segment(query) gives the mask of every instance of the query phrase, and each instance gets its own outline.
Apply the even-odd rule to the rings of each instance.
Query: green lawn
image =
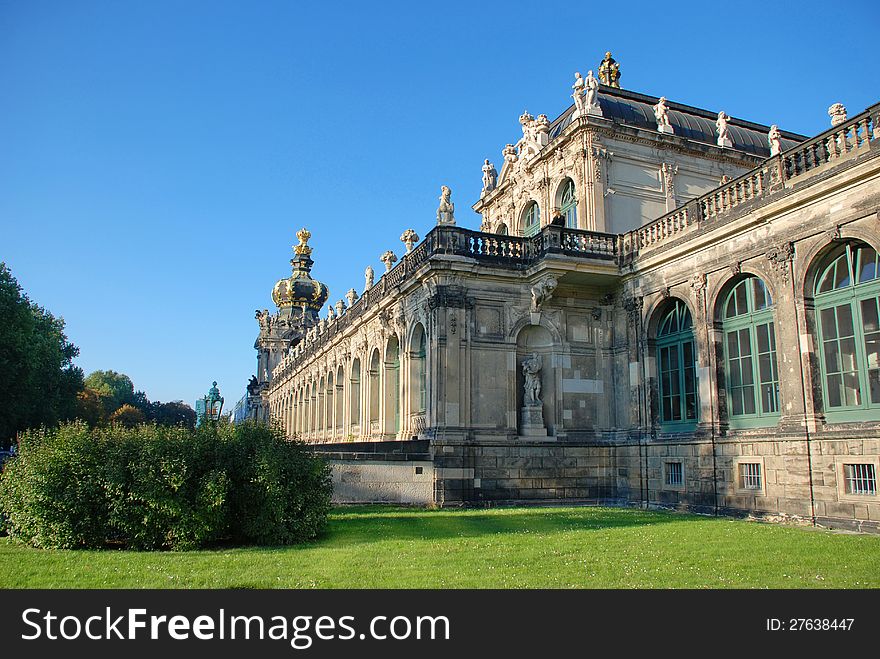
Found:
[[[300,547],[219,549],[211,551],[155,553],[120,551],[50,551],[25,548],[5,538],[0,539],[0,586],[18,588],[202,588],[596,588],[726,588],[730,587],[813,588],[880,588],[880,537],[662,512],[584,507],[471,510],[434,510],[365,506],[334,509],[327,532],[317,541]]]

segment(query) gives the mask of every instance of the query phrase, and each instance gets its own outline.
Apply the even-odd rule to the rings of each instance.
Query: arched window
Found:
[[[779,383],[776,354],[773,302],[762,280],[752,275],[735,284],[724,300],[722,314],[722,325],[724,340],[728,410],[731,426],[748,426],[771,425],[779,416]]]
[[[814,292],[819,341],[825,411],[831,421],[861,420],[877,418],[880,407],[880,283],[877,251],[863,243],[851,242],[842,245],[829,254],[816,276]]]
[[[349,429],[351,434],[356,437],[361,434],[360,423],[360,402],[361,398],[360,377],[360,360],[356,358],[352,364],[350,376],[349,397],[349,411],[350,424]]]
[[[523,229],[523,235],[527,237],[532,236],[538,233],[540,229],[540,210],[538,205],[536,202],[532,201],[527,208],[524,216]]]
[[[699,414],[697,393],[695,344],[690,311],[682,301],[674,300],[661,318],[657,332],[657,345],[660,404],[660,420],[663,427],[668,430],[686,430],[695,425]]]
[[[566,227],[571,228],[577,228],[577,203],[574,183],[571,179],[567,179],[562,190],[560,198],[560,211],[564,218]]]

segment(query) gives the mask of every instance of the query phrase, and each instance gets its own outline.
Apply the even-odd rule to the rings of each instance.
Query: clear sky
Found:
[[[365,265],[384,270],[377,257],[388,248],[403,254],[400,233],[411,227],[422,237],[432,227],[441,184],[452,187],[458,224],[477,229],[480,219],[470,208],[481,190],[481,163],[488,156],[500,170],[502,147],[522,135],[516,118],[525,110],[555,118],[569,105],[573,71],[595,70],[606,49],[620,62],[622,87],[809,135],[829,127],[828,106],[842,101],[852,116],[879,100],[876,2],[490,2],[396,3],[165,1],[0,1],[0,253],[31,298],[66,320],[68,337],[82,350],[77,363],[86,371],[112,369],[126,373],[152,400],[193,402],[216,379],[229,405],[240,397],[255,366],[256,308],[273,308],[270,292],[276,280],[288,274],[296,230],[306,225],[313,234],[314,276],[328,285],[334,302],[353,286],[362,291]]]

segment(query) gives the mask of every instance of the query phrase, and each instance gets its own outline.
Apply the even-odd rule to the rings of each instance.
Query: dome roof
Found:
[[[326,285],[313,279],[310,274],[313,262],[310,256],[312,249],[307,244],[312,234],[305,227],[296,233],[300,243],[294,247],[295,255],[291,260],[292,272],[290,277],[278,281],[273,288],[272,293],[273,301],[279,309],[291,307],[305,307],[316,312],[321,310],[329,296],[329,290]]]

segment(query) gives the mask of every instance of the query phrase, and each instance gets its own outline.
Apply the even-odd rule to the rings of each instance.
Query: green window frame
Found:
[[[817,273],[814,284],[814,299],[820,358],[822,392],[826,419],[831,422],[880,420],[880,277],[880,260],[876,251],[867,244],[853,241],[841,245],[826,257],[824,266]]]
[[[776,425],[780,415],[778,363],[777,359],[773,300],[763,281],[756,276],[748,276],[734,285],[726,297],[722,309],[722,326],[724,347],[728,418],[731,427],[757,427]]]
[[[532,201],[527,208],[525,212],[523,234],[526,237],[535,236],[540,230],[540,210],[537,202]]]
[[[668,432],[684,432],[694,429],[699,419],[698,380],[696,358],[696,347],[691,312],[681,300],[674,300],[664,313],[658,326],[656,343],[659,381],[659,414],[661,429]]]
[[[562,190],[560,201],[560,212],[565,219],[565,224],[567,228],[577,228],[577,202],[574,182],[570,179],[567,179],[565,185]]]

